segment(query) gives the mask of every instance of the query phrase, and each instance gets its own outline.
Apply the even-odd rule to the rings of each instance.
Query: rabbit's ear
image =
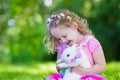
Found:
[[[78,48],[77,47],[76,53],[82,55],[81,52],[82,51]]]

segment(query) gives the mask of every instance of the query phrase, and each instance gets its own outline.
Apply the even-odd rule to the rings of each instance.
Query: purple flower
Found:
[[[62,17],[58,15],[57,17],[60,21],[61,18]]]
[[[46,21],[47,25],[48,24],[52,21],[51,20],[49,17]]]
[[[71,20],[72,18],[69,16],[67,16],[67,20]]]
[[[51,17],[52,19],[56,18],[56,15],[51,15]]]

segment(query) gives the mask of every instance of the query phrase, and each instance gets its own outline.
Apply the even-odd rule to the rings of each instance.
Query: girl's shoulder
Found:
[[[89,35],[85,35],[79,44],[81,46],[86,45],[90,40],[95,39],[93,36]]]
[[[90,52],[93,53],[99,49],[100,48],[102,48],[100,42],[93,36],[89,35],[85,35],[83,39],[79,45],[82,46],[84,46],[89,49]]]

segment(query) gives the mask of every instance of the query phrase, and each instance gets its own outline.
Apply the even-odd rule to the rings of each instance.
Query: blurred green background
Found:
[[[67,9],[71,11],[76,13],[78,15],[87,19],[89,24],[90,29],[91,29],[96,37],[100,42],[103,48],[105,55],[107,63],[107,70],[105,74],[108,78],[108,80],[120,80],[120,48],[120,0],[0,0],[0,79],[3,80],[45,80],[45,77],[49,74],[53,72],[56,72],[55,63],[56,58],[56,54],[50,54],[45,47],[43,43],[43,38],[45,37],[47,28],[45,22],[45,21],[51,14],[54,11],[62,9]]]
[[[55,60],[57,55],[49,54],[43,44],[43,39],[45,35],[47,27],[46,26],[45,21],[51,14],[54,11],[62,9],[67,9],[74,12],[80,16],[86,18],[88,21],[90,29],[92,30],[98,40],[100,41],[104,51],[105,55],[107,61],[119,61],[120,59],[120,32],[120,1],[118,0],[0,0],[0,62],[7,63],[30,63],[34,61],[44,61]]]

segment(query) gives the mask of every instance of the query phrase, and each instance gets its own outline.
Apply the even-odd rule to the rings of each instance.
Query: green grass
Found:
[[[109,79],[107,80],[120,80],[120,62],[110,62],[112,63],[107,63],[107,68],[105,72],[105,76]]]
[[[48,62],[44,63],[36,63],[27,65],[19,64],[0,64],[0,80],[45,80],[45,78],[48,74],[55,73],[56,73],[56,69],[55,64],[54,62]],[[107,80],[120,80],[120,62],[110,62],[112,63],[107,63],[107,68],[103,76],[105,76],[109,79]]]

